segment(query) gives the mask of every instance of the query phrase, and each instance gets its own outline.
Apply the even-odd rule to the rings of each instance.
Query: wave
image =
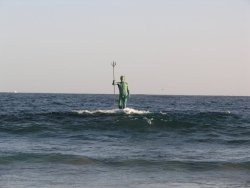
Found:
[[[127,108],[123,109],[119,109],[105,110],[92,110],[94,111],[88,110],[76,110],[72,112],[75,112],[79,114],[90,114],[92,115],[97,114],[95,115],[102,114],[129,114],[127,115],[133,114],[140,115],[147,114],[151,113],[149,111],[139,110],[131,108]]]
[[[199,161],[191,160],[193,161],[188,161],[182,160],[184,161],[168,160],[154,160],[136,159],[128,160],[130,159],[126,160],[116,161],[109,161],[108,163],[109,165],[120,166],[128,166],[133,167],[137,166],[148,167],[157,166],[158,168],[162,168],[166,170],[178,170],[176,169],[183,170],[193,170],[197,171],[202,170],[237,170],[241,169],[250,170],[250,163],[249,161],[239,162],[216,161]]]
[[[164,118],[164,117],[169,119],[173,118],[178,119],[212,119],[216,120],[221,119],[232,118],[237,119],[241,119],[241,115],[239,114],[234,114],[228,111],[222,112],[207,112],[185,111],[159,111],[151,112],[147,110],[141,110],[130,108],[127,108],[123,109],[108,109],[104,110],[100,109],[94,110],[81,110],[63,111],[41,112],[42,113],[30,112],[24,112],[4,114],[0,114],[0,121],[5,122],[3,121],[13,120],[11,121],[20,120],[31,120],[35,119],[39,117],[55,118],[60,117],[64,118],[71,117],[90,117],[97,116],[95,117],[101,116],[99,117],[108,116],[120,116],[133,115],[137,116],[138,115],[147,117],[149,116],[159,118]],[[247,119],[247,122],[249,122],[250,119]]]
[[[215,161],[183,160],[177,161],[179,160],[158,159],[160,160],[154,159],[155,160],[149,159],[142,159],[138,158],[134,159],[109,158],[93,158],[81,155],[77,155],[57,153],[15,153],[8,155],[0,157],[0,165],[7,165],[15,163],[55,163],[73,165],[101,165],[117,167],[143,167],[147,168],[153,166],[169,170],[183,169],[190,170],[236,170],[243,169],[250,170],[250,161],[235,162],[221,161]]]
[[[0,132],[5,132],[15,134],[57,134],[58,131],[68,134],[72,132],[87,130],[101,131],[106,130],[117,130],[146,131],[171,131],[187,133],[207,133],[212,135],[217,134],[227,134],[235,136],[242,135],[246,137],[250,135],[250,126],[249,117],[242,116],[238,114],[223,112],[175,112],[169,111],[152,112],[145,110],[139,110],[131,108],[127,108],[123,110],[116,109],[98,110],[75,110],[63,112],[29,113],[25,113],[0,115]],[[249,141],[244,139],[243,143]],[[232,143],[238,143],[236,142],[232,141]]]
[[[77,165],[84,165],[88,164],[95,163],[95,160],[84,156],[76,155],[65,154],[57,153],[48,153],[50,154],[42,153],[15,153],[17,154],[13,154],[0,157],[0,164],[9,164],[17,162],[39,163],[59,163]]]

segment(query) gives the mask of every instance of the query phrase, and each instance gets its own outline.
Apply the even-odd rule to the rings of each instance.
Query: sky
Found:
[[[108,94],[113,92],[112,82],[113,78],[111,62],[116,60],[115,76],[118,81],[121,74],[125,76],[132,94],[190,95],[237,95],[250,96],[250,0],[45,0],[41,1],[27,0],[0,0],[0,92],[66,93],[93,93]]]

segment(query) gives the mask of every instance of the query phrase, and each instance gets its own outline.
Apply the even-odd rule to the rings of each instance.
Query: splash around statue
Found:
[[[119,89],[119,104],[118,102],[119,109],[123,109],[126,108],[127,102],[129,95],[129,91],[128,84],[129,83],[125,82],[125,78],[124,76],[120,76],[120,82],[116,82],[114,79],[112,85],[117,85]]]

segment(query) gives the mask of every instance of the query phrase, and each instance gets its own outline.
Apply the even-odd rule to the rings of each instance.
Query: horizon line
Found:
[[[228,95],[218,94],[214,95],[204,94],[151,94],[139,93],[135,93],[130,95],[148,95],[155,96],[195,96],[214,97],[250,97],[250,95]],[[17,92],[1,91],[0,94],[6,93],[11,94],[60,94],[77,95],[114,95],[113,93],[80,93],[62,92]],[[115,95],[120,95],[117,93],[116,93]]]

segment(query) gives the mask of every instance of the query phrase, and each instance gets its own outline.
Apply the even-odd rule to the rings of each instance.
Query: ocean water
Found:
[[[223,188],[250,187],[250,97],[224,97],[202,96],[164,96],[132,95],[128,103],[128,108],[124,110],[113,109],[113,95],[44,94],[20,94],[0,93],[0,188],[67,188],[71,187],[78,188],[135,188],[154,188],[177,187],[204,188],[219,187]]]

